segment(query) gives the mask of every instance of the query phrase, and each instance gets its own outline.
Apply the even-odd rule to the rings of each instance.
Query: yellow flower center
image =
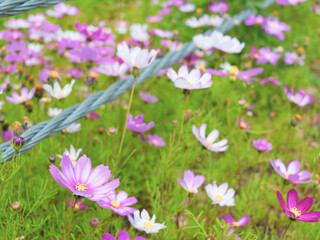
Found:
[[[206,144],[206,147],[210,147],[211,145],[211,144],[207,139],[205,146]]]
[[[285,176],[285,177],[288,181],[288,176],[289,178],[290,173],[286,173]]]
[[[120,207],[120,203],[117,201],[113,200],[111,203],[111,207],[112,206],[116,208],[119,208]]]
[[[269,54],[267,54],[266,57],[266,59],[270,60],[271,59],[271,55]]]
[[[82,184],[78,183],[75,187],[76,190],[81,191],[86,191],[87,189],[88,188],[84,185],[86,184]]]
[[[294,214],[295,216],[295,218],[297,218],[301,215],[301,211],[298,211],[296,207],[292,208],[290,208],[290,212]]]
[[[65,132],[68,132],[68,127],[66,127],[65,130]]]
[[[64,98],[65,98],[65,93],[63,92],[61,92],[61,97]]]
[[[229,69],[229,74],[235,76],[237,75],[239,70],[237,66],[231,66]]]
[[[72,163],[73,162],[76,160],[74,159],[70,156],[69,157]]]
[[[193,188],[190,187],[188,190],[189,193],[193,193]]]
[[[243,122],[241,122],[239,126],[240,126],[240,128],[244,129],[246,126],[247,125]]]
[[[260,18],[259,17],[256,21],[257,24],[261,24],[262,23],[262,19]]]
[[[58,79],[59,77],[59,73],[56,71],[50,71],[52,72],[48,73],[48,76],[54,79]]]
[[[18,98],[19,103],[20,102],[21,103],[25,101],[25,97],[21,96]]]
[[[75,204],[75,208],[74,206],[75,210],[79,210],[79,205],[77,204]]]
[[[154,140],[151,142],[155,145],[158,143],[156,142],[158,141]]]
[[[206,68],[205,66],[201,65],[200,64],[199,69],[204,72]]]
[[[149,229],[153,227],[153,223],[146,221],[143,223],[143,226],[145,226]]]
[[[254,58],[257,58],[255,59],[259,58],[259,54],[257,52],[254,56]]]
[[[188,86],[192,86],[192,84],[189,80],[188,82],[187,80]]]
[[[233,221],[233,226],[238,227],[239,225],[237,221],[235,221],[234,223]]]
[[[223,197],[220,195],[216,195],[215,198],[215,200],[223,201]]]

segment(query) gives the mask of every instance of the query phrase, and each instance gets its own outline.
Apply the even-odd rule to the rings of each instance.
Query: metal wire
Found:
[[[47,138],[61,131],[76,121],[84,117],[106,103],[118,98],[123,93],[131,89],[134,80],[133,76],[128,77],[128,78],[120,80],[111,85],[108,89],[93,93],[86,99],[82,103],[71,106],[55,117],[50,120],[39,123],[32,127],[22,134],[26,142],[25,147],[21,150],[20,155],[26,152],[46,138]],[[157,59],[150,65],[141,71],[140,75],[136,78],[136,85],[140,84],[150,77],[157,75],[160,70],[169,67],[175,63],[180,59],[185,57],[197,49],[193,42],[189,42],[184,44],[180,50],[167,53],[164,57]],[[240,23],[244,21],[252,12],[249,10],[245,10],[234,16],[224,21],[223,24],[215,29],[216,30],[224,33],[233,28],[235,22]],[[15,150],[11,147],[9,142],[0,145],[0,151],[2,151],[1,164],[12,159]],[[266,7],[275,0],[266,0],[270,3],[263,6]],[[209,30],[204,34],[210,34],[214,30]],[[15,2],[22,2],[20,1],[12,1]]]
[[[52,6],[58,3],[63,2],[68,0],[0,0],[0,17],[7,17],[19,14],[32,9],[41,8]]]

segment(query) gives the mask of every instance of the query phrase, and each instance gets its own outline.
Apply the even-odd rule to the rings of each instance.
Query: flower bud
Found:
[[[49,156],[49,158],[48,158],[51,163],[54,163],[56,161],[56,157],[54,156]]]
[[[117,129],[113,127],[110,127],[108,130],[108,134],[111,135],[115,135],[117,133]]]
[[[96,218],[92,218],[90,221],[90,225],[93,227],[97,227],[99,224],[99,220]]]
[[[12,140],[12,146],[15,150],[19,150],[24,146],[25,142],[24,138],[20,136],[14,136]]]
[[[21,206],[21,204],[17,201],[15,202],[13,202],[12,205],[11,204],[13,210],[16,210],[20,208]]]
[[[290,122],[290,123],[292,127],[296,127],[298,123],[296,119],[292,119]]]

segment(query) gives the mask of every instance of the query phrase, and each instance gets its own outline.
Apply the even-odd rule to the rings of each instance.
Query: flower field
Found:
[[[72,1],[0,19],[0,92],[2,152],[0,174],[1,178],[0,195],[1,239],[46,239],[157,240],[320,239],[320,91],[320,2],[315,0],[244,0],[234,1],[190,0],[110,0],[106,1]]]

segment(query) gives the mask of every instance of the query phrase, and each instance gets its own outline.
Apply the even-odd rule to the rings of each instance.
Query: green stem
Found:
[[[9,171],[11,168],[16,155],[17,150],[15,150],[13,157],[10,163],[9,167],[6,171],[6,173],[3,180],[2,181],[0,189],[0,195],[1,195],[4,184],[5,183],[8,176]]]
[[[76,197],[76,200],[74,201],[74,205],[72,209],[70,218],[68,227],[67,232],[67,240],[69,240],[70,236],[71,227],[74,213],[74,211],[76,207],[76,203],[78,199],[77,195]]]
[[[116,165],[117,166],[119,161],[121,157],[121,153],[123,145],[126,132],[126,127],[128,119],[128,115],[129,115],[132,102],[135,88],[136,77],[134,77],[134,79],[133,83],[130,97],[125,121],[122,134],[121,139],[119,150],[117,158]]]
[[[180,146],[180,143],[183,129],[184,123],[184,118],[186,109],[187,101],[187,93],[185,93],[184,96],[184,103],[183,108],[181,121],[180,130],[177,142],[177,146]]]
[[[283,240],[287,232],[287,231],[289,228],[292,222],[291,219],[288,225],[285,230],[284,234],[282,235],[281,240]]]

